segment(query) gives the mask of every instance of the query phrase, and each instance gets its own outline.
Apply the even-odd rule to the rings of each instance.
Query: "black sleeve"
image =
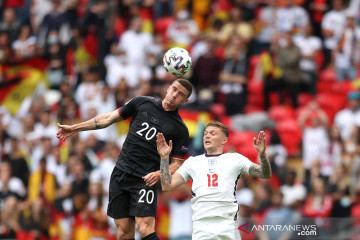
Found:
[[[130,100],[126,103],[120,108],[119,107],[118,112],[120,115],[124,120],[130,117],[134,116],[137,110],[137,106],[141,103],[144,102],[144,98],[140,97],[138,97]]]
[[[177,139],[173,140],[173,149],[171,155],[172,158],[186,159],[188,155],[189,145],[189,134],[188,129],[185,129],[182,133]]]

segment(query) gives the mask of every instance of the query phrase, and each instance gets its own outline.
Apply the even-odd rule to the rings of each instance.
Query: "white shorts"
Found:
[[[236,221],[220,217],[214,217],[210,218],[206,218],[198,220],[193,222],[193,227],[192,240],[241,240],[240,234],[238,228],[238,224]]]

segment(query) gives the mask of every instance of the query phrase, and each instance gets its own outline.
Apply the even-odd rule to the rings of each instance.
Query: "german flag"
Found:
[[[0,68],[1,79],[0,82],[0,104],[8,109],[11,114],[16,114],[25,98],[26,98],[32,95],[38,86],[42,83],[47,87],[48,83],[46,76],[42,68],[39,68],[26,64],[15,66],[11,66],[1,65]]]

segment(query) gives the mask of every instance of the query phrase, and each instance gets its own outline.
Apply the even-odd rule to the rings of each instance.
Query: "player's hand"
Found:
[[[169,155],[172,149],[172,140],[169,141],[169,146],[166,142],[165,138],[162,133],[158,133],[157,136],[157,150],[161,158],[166,157],[164,158],[169,157]]]
[[[142,177],[144,180],[147,186],[154,186],[160,179],[160,171],[155,171],[157,172],[152,172],[147,174],[146,176]]]
[[[59,124],[57,124],[60,129],[58,130],[56,134],[57,138],[58,138],[63,141],[64,141],[75,133],[75,131],[73,131],[72,127],[68,125],[62,125],[58,123]]]
[[[265,137],[265,133],[264,131],[260,131],[257,140],[254,136],[253,142],[255,150],[261,155],[263,155],[265,153],[266,147]]]

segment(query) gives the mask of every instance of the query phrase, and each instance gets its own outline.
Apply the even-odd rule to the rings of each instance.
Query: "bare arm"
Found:
[[[249,175],[255,177],[267,179],[271,177],[271,168],[269,160],[267,158],[265,153],[262,155],[260,155],[260,165],[254,163],[250,166],[249,171]]]
[[[58,123],[59,128],[60,128],[57,132],[57,137],[62,140],[65,141],[65,140],[76,132],[91,130],[100,129],[105,128],[114,123],[122,120],[121,116],[120,115],[117,110],[111,112],[99,115],[87,121],[72,125],[62,125]]]
[[[168,191],[172,190],[177,187],[184,183],[186,183],[185,182],[182,176],[177,172],[171,175],[170,173],[169,164],[169,158],[167,157],[161,158],[160,166],[161,182],[162,190],[164,191]]]
[[[143,178],[147,186],[152,186],[156,184],[160,179],[161,174],[159,169],[159,171],[157,171],[149,173],[145,176]],[[169,166],[170,174],[174,174],[178,168],[182,165],[184,161],[180,159],[176,158],[172,158],[171,160],[171,164]]]
[[[160,165],[160,176],[162,188],[163,191],[169,191],[184,183],[186,183],[185,182],[181,175],[177,172],[173,173],[172,175],[170,171],[169,160],[169,155],[172,149],[172,141],[170,140],[168,146],[167,144],[164,137],[162,133],[158,133],[157,136],[157,149],[159,154],[161,158]],[[175,161],[174,167],[179,164],[179,161]]]
[[[253,140],[254,147],[259,154],[260,156],[260,165],[254,163],[250,166],[249,171],[249,175],[256,177],[263,178],[267,179],[271,177],[271,168],[270,163],[266,156],[265,152],[266,148],[265,137],[265,133],[261,130],[256,140],[255,136]]]

